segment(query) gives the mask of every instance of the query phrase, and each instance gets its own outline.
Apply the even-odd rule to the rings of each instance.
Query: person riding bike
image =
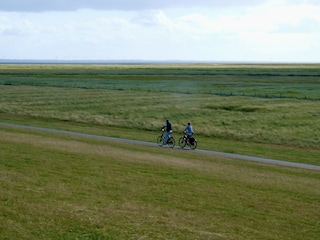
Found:
[[[168,144],[167,143],[168,138],[170,134],[171,132],[172,134],[172,126],[171,122],[167,119],[164,125],[161,129],[162,130],[166,129],[166,134],[164,140],[164,145]]]
[[[189,122],[185,128],[182,132],[185,133],[183,132],[187,131],[187,137],[188,141],[192,144],[193,139],[192,137],[194,133],[193,130],[191,123]]]

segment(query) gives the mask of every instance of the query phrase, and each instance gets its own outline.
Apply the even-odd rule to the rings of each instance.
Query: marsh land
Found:
[[[124,143],[97,140],[0,126],[0,184],[2,190],[0,212],[0,233],[6,239],[211,239],[316,239],[319,235],[319,224],[320,174],[316,171],[283,167],[205,155],[190,151],[140,146]],[[272,158],[287,161],[319,165],[320,145],[320,65],[216,65],[208,64],[186,65],[80,65],[0,64],[0,121],[21,124],[154,142],[165,120],[170,119],[173,124],[174,136],[178,138],[186,122],[192,122],[199,143],[198,148]]]

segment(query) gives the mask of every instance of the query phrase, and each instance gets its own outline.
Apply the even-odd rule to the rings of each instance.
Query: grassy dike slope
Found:
[[[224,159],[194,152],[143,146],[125,143],[106,141],[5,127],[1,126],[0,131],[0,192],[0,233],[2,239],[274,239],[317,239],[320,234],[319,222],[320,176],[318,172],[306,170],[268,165],[229,159]]]

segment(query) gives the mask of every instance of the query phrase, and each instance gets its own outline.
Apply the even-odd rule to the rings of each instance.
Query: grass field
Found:
[[[32,119],[38,119],[37,124],[48,124],[55,120],[60,121],[85,124],[89,127],[122,128],[123,132],[117,131],[117,136],[129,135],[125,132],[132,132],[132,138],[154,141],[154,136],[168,117],[172,121],[175,134],[179,134],[187,122],[191,121],[203,148],[232,152],[241,150],[232,147],[240,143],[254,143],[253,152],[258,144],[265,144],[265,150],[258,154],[278,158],[283,156],[272,156],[272,150],[280,146],[285,149],[293,149],[305,156],[301,160],[296,160],[296,153],[283,159],[317,164],[318,160],[312,157],[314,152],[319,154],[320,138],[319,108],[320,86],[320,65],[168,65],[159,66],[151,65],[139,65],[135,66],[117,65],[0,65],[0,117],[11,121],[15,119],[26,123]],[[229,143],[219,146],[226,141],[232,142],[231,148]],[[113,135],[113,130],[104,134]]]
[[[176,93],[201,94],[199,93],[227,96],[249,96],[265,98],[292,98],[316,100],[320,100],[319,80],[320,72],[319,65],[214,65],[209,65],[58,65],[4,65],[0,66],[1,75],[0,84],[11,85],[48,86],[73,88],[121,90],[137,90],[143,92],[165,92]]]
[[[319,235],[320,207],[319,203],[320,191],[320,176],[318,172],[219,158],[190,151],[150,147],[54,134],[1,127],[0,152],[0,181],[1,185],[0,230],[2,239],[271,239],[317,239]]]
[[[111,141],[104,141],[0,126],[0,133],[0,233],[1,239],[268,239],[318,239],[320,226],[320,174],[315,171],[276,166],[211,156],[192,151],[144,146]],[[272,158],[281,160],[319,165],[320,147],[320,114],[319,110],[320,88],[320,65],[314,65],[139,65],[133,66],[117,65],[0,65],[0,121],[154,142],[166,118],[173,122],[174,136],[178,138],[183,127],[190,120],[193,124],[200,148]]]

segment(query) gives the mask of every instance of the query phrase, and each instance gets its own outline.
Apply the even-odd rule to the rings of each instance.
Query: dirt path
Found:
[[[263,163],[280,165],[306,169],[315,170],[320,170],[320,166],[298,163],[284,161],[272,159],[264,158],[257,157],[244,155],[228,153],[206,150],[197,149],[192,151],[198,152],[204,154],[210,154],[225,157],[244,160],[259,162]],[[150,146],[157,146],[157,143],[145,142],[143,141],[126,139],[103,136],[91,134],[83,133],[68,131],[54,129],[23,125],[0,122],[0,126],[4,126],[11,127],[27,129],[33,130],[50,132],[55,133],[59,133],[69,135],[85,137],[100,139],[108,140],[125,142]]]

